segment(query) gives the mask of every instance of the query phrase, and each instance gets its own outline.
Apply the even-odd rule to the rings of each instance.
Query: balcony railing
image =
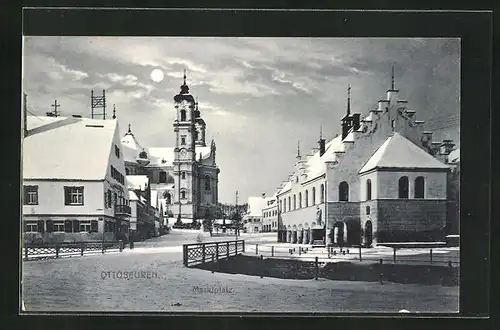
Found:
[[[131,207],[127,205],[115,205],[115,215],[131,215]]]

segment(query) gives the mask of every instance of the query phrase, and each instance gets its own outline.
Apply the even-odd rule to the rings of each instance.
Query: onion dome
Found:
[[[183,83],[180,87],[181,89],[180,93],[174,96],[174,101],[178,103],[179,103],[185,100],[185,101],[189,102],[194,105],[195,102],[193,97],[189,92],[189,88],[187,84],[186,83],[186,70],[184,70],[184,74],[183,79],[184,77]]]

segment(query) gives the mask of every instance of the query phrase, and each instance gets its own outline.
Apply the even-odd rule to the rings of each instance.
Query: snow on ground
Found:
[[[205,270],[182,267],[181,244],[194,243],[198,232],[190,233],[173,230],[170,234],[142,242],[137,242],[133,250],[126,249],[121,253],[109,253],[67,258],[22,262],[22,278],[23,300],[27,311],[100,311],[152,311],[277,312],[397,312],[404,309],[414,312],[453,312],[458,310],[458,287],[431,286],[408,284],[355,282],[322,280],[291,280],[259,277],[237,274],[212,273]],[[246,243],[259,240],[268,236],[260,234],[247,234]],[[227,240],[227,237],[207,237],[208,240]],[[125,278],[124,273],[130,274]]]

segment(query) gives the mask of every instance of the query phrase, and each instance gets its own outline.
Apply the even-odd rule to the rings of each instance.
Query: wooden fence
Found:
[[[229,258],[245,252],[245,240],[235,240],[231,241],[214,242],[204,243],[183,244],[183,264],[187,267],[211,261],[215,261]]]
[[[46,243],[26,243],[23,247],[23,259],[28,260],[52,258],[58,258],[64,256],[73,256],[78,255],[82,256],[90,252],[96,252],[105,253],[106,251],[117,250],[121,252],[125,247],[124,242],[120,240],[121,241],[112,241],[104,242],[100,241],[80,242],[70,242],[54,243],[50,244]]]

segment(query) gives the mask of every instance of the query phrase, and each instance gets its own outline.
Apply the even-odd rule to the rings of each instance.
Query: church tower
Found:
[[[195,128],[194,135],[195,145],[198,146],[202,147],[206,147],[206,141],[205,143],[206,133],[206,124],[203,118],[201,118],[201,115],[198,104],[198,100],[196,100],[195,105],[194,116]]]
[[[176,144],[174,150],[175,157],[173,162],[174,172],[173,170],[175,186],[173,212],[178,221],[182,218],[192,218],[196,217],[194,205],[197,205],[197,194],[195,190],[197,173],[195,167],[195,115],[196,103],[189,91],[189,87],[186,83],[186,73],[184,70],[184,79],[180,93],[174,96],[174,105],[178,114],[173,125],[176,138]]]

